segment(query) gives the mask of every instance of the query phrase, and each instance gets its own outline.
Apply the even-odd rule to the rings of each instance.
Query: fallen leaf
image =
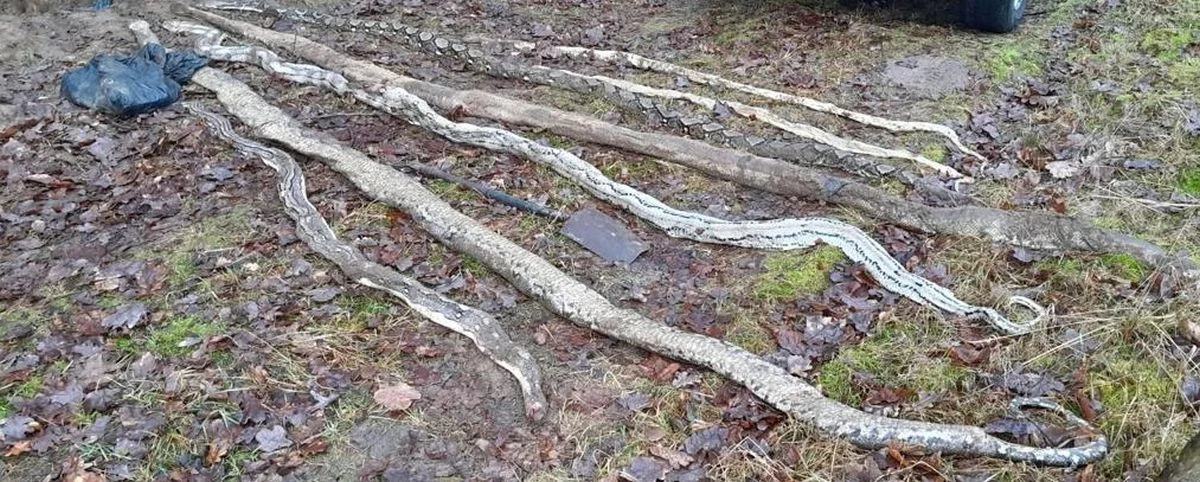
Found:
[[[31,451],[31,441],[27,440],[23,440],[12,444],[12,445],[5,453],[5,457],[16,457]]]
[[[661,462],[649,457],[637,457],[631,461],[629,468],[622,472],[622,478],[635,482],[656,482],[664,475],[666,468]]]
[[[950,349],[951,354],[952,364],[962,366],[976,366],[987,362],[990,356],[990,348],[986,346],[981,349],[977,349],[969,345],[963,344],[954,347]]]
[[[1193,344],[1193,345],[1200,346],[1200,325],[1184,317],[1179,317],[1177,324],[1177,332],[1181,335]]]
[[[0,435],[3,435],[3,439],[10,442],[23,440],[29,435],[35,433],[41,429],[41,424],[30,417],[17,415],[18,416],[9,416],[0,427]]]
[[[221,462],[232,446],[232,439],[225,437],[218,437],[209,442],[206,452],[205,461],[208,466],[215,466]]]
[[[688,437],[684,442],[684,449],[686,453],[693,456],[703,451],[715,451],[724,446],[725,439],[729,432],[729,429],[718,427],[711,427],[695,433]]]
[[[618,399],[618,404],[623,407],[632,412],[637,412],[644,409],[650,405],[650,398],[645,394],[638,392],[632,392],[623,396]]]
[[[1194,136],[1200,136],[1200,109],[1193,109],[1188,113],[1186,121],[1184,125],[1184,131],[1188,134]]]
[[[399,383],[395,385],[378,389],[374,394],[374,401],[389,410],[398,411],[407,409],[412,405],[413,401],[420,399],[422,394],[414,388],[404,383]]]
[[[116,312],[104,318],[101,322],[102,326],[109,329],[129,329],[133,328],[142,322],[146,317],[148,313],[147,307],[141,303],[136,303],[122,308]]]
[[[286,429],[279,425],[275,425],[269,429],[260,430],[255,436],[255,440],[259,445],[259,449],[265,452],[271,452],[291,446],[292,442],[288,437]]]
[[[694,458],[681,451],[659,445],[654,445],[649,450],[650,453],[668,462],[672,469],[682,468],[688,466],[693,462]]]
[[[1003,375],[1000,383],[1003,387],[1020,395],[1030,397],[1039,397],[1054,393],[1062,393],[1065,389],[1064,383],[1047,374],[1041,374],[1028,372],[1022,373],[1010,372]]]
[[[322,288],[320,289],[311,290],[307,293],[311,299],[319,303],[323,303],[328,302],[335,298],[342,290],[335,288]]]
[[[1149,159],[1130,159],[1123,162],[1123,166],[1127,169],[1138,170],[1154,170],[1161,167],[1161,161]]]
[[[1059,179],[1069,178],[1075,176],[1079,171],[1079,167],[1077,163],[1069,161],[1054,161],[1046,164],[1046,169],[1054,178]]]

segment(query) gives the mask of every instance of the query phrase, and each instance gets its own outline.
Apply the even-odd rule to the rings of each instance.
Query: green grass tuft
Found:
[[[844,362],[836,361],[830,361],[821,367],[818,382],[824,394],[828,397],[853,407],[860,406],[863,400],[853,385],[853,376],[854,370]]]
[[[1190,167],[1181,170],[1177,179],[1177,184],[1183,192],[1192,195],[1200,195],[1200,167]]]
[[[758,278],[755,284],[754,293],[758,298],[769,301],[786,301],[802,296],[819,294],[830,286],[829,272],[837,264],[848,260],[838,248],[823,245],[806,252],[793,251],[771,254],[764,263],[765,272]]]
[[[164,357],[179,356],[188,353],[189,347],[180,347],[179,344],[188,338],[213,336],[228,330],[224,324],[210,321],[204,321],[198,316],[185,316],[169,320],[165,325],[153,329],[150,336],[145,345],[147,350]]]
[[[1168,62],[1178,60],[1182,54],[1184,48],[1188,46],[1193,40],[1193,33],[1187,30],[1172,28],[1161,28],[1147,31],[1142,37],[1140,44],[1141,49],[1161,60]]]
[[[1019,44],[1013,44],[1004,46],[992,51],[984,60],[984,64],[993,79],[998,82],[1007,82],[1019,76],[1034,77],[1041,75],[1043,55],[1030,46]]]
[[[1114,275],[1130,280],[1142,280],[1150,270],[1131,255],[1123,253],[1105,255],[1100,258],[1099,263],[1110,271]]]

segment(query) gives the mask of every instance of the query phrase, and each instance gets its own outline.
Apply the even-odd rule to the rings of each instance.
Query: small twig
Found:
[[[316,403],[308,408],[309,413],[315,413],[325,408],[333,402],[338,399],[340,395],[334,391],[328,396],[323,396],[314,388],[310,388],[309,392],[310,394],[316,402]]]
[[[556,220],[565,220],[568,216],[560,211],[554,210],[533,202],[518,198],[486,185],[454,175],[431,166],[415,162],[403,164],[405,168],[415,171],[425,176],[438,178],[470,189],[487,198],[508,206],[537,215],[549,217]]]
[[[1158,201],[1147,199],[1128,196],[1092,194],[1091,197],[1099,199],[1104,199],[1133,202],[1140,204],[1152,209],[1174,209],[1178,210],[1185,209],[1193,209],[1200,208],[1200,203],[1190,203],[1170,202]]]

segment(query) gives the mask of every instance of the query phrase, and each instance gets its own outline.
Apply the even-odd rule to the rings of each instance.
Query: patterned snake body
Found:
[[[652,123],[666,127],[690,137],[727,147],[742,149],[757,155],[833,169],[868,178],[892,177],[907,185],[918,187],[950,203],[963,204],[973,202],[970,198],[926,179],[915,172],[788,134],[771,138],[739,132],[700,112],[683,113],[654,97],[637,93],[590,77],[563,70],[528,65],[508,60],[512,56],[529,52],[527,47],[508,42],[488,41],[476,42],[461,41],[398,22],[354,19],[328,15],[324,12],[289,8],[280,8],[241,2],[215,2],[207,4],[207,8],[265,13],[331,29],[385,36],[439,57],[458,60],[472,70],[494,76],[516,79],[600,97],[623,109],[639,113]]]
[[[822,242],[838,247],[853,261],[861,264],[882,287],[920,304],[958,315],[985,320],[1006,334],[1014,335],[1026,333],[1046,316],[1046,310],[1031,300],[1016,295],[1009,302],[1034,311],[1035,317],[1023,323],[1013,322],[994,309],[970,304],[958,299],[952,291],[925,278],[912,274],[866,233],[854,226],[837,220],[822,218],[783,219],[760,221],[730,221],[674,208],[632,187],[608,179],[600,170],[570,152],[537,143],[508,131],[449,121],[435,112],[423,101],[402,90],[381,86],[371,87],[375,94],[352,88],[343,76],[313,66],[282,63],[272,53],[249,47],[238,48],[224,47],[205,53],[213,57],[257,63],[293,80],[327,86],[339,92],[352,94],[361,101],[428,129],[453,141],[516,155],[544,164],[604,200],[626,209],[675,237],[710,243],[771,250],[792,250],[806,248]],[[344,20],[349,28],[378,28],[383,24],[400,30],[405,36],[439,51],[476,52],[465,44],[454,43],[419,29],[380,22]],[[469,58],[481,58],[483,54],[467,54]]]
[[[216,136],[230,143],[240,152],[257,157],[276,172],[278,192],[287,213],[296,224],[296,235],[318,253],[338,266],[346,275],[362,285],[385,291],[401,300],[416,312],[435,323],[471,339],[479,350],[515,377],[521,390],[527,416],[535,421],[544,417],[548,405],[542,389],[540,370],[531,354],[511,340],[496,319],[486,312],[456,302],[395,271],[368,260],[361,252],[337,238],[332,229],[307,198],[304,177],[298,164],[285,152],[239,136],[224,117],[205,110],[195,103],[185,101],[184,108],[201,119]]]
[[[634,311],[615,307],[607,299],[554,267],[547,261],[500,237],[458,212],[411,179],[357,151],[335,144],[325,143],[228,74],[206,68],[196,75],[196,83],[218,93],[218,98],[258,136],[273,140],[325,163],[371,197],[408,212],[416,223],[442,242],[477,259],[552,310],[576,324],[664,356],[703,366],[742,384],[771,405],[825,433],[844,438],[861,447],[876,449],[885,447],[916,448],[942,453],[997,457],[1010,460],[1075,467],[1098,461],[1108,450],[1105,436],[1088,431],[1090,425],[1048,399],[1017,399],[1011,404],[1014,411],[1034,406],[1060,413],[1069,423],[1085,430],[1092,440],[1072,447],[1031,447],[1001,440],[976,427],[887,418],[860,411],[822,396],[820,391],[771,363],[725,341],[679,330],[648,319]],[[438,115],[419,99],[402,90],[375,85],[383,94],[368,93],[360,89],[342,90],[444,136],[444,129],[462,130],[460,142],[482,141],[481,137],[502,144],[494,146],[508,153],[528,146],[527,155],[539,155],[549,148],[527,140],[532,146],[525,145],[514,133],[500,138],[494,129],[455,123]],[[282,63],[274,54],[261,48],[225,49],[217,48],[203,50],[218,60],[254,62],[270,72],[297,80],[307,77],[328,87],[336,86],[341,75],[312,66]],[[307,39],[279,34],[190,8],[188,13],[280,48],[290,44],[311,56],[330,57],[338,53]],[[352,71],[369,66],[361,61],[346,61],[347,75],[360,76]],[[503,148],[508,141],[523,145]]]

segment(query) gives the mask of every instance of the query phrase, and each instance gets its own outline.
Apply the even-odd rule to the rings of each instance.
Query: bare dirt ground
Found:
[[[64,10],[19,14],[14,4],[0,10],[0,422],[3,433],[1,480],[671,480],[1150,480],[1196,430],[1196,348],[1181,329],[1200,312],[1157,273],[1126,256],[1030,252],[971,239],[918,235],[847,210],[756,192],[641,157],[526,130],[526,135],[576,149],[611,176],[683,208],[738,219],[824,215],[849,220],[870,232],[911,269],[984,304],[1006,290],[1031,289],[1057,312],[1054,323],[1029,337],[997,340],[980,324],[941,315],[883,292],[835,250],[767,253],[676,240],[525,160],[458,146],[333,95],[219,63],[308,126],[393,164],[418,159],[570,213],[593,205],[627,224],[651,249],[629,266],[608,265],[559,233],[562,224],[499,206],[439,180],[425,183],[468,215],[547,259],[620,304],[676,327],[720,337],[777,361],[844,403],[913,419],[984,426],[998,435],[1038,445],[1063,442],[1053,426],[1005,416],[1012,396],[1053,396],[1097,425],[1111,440],[1112,452],[1101,464],[1073,470],[1042,468],[993,460],[861,450],[796,424],[721,377],[622,345],[559,320],[474,261],[443,248],[395,211],[370,201],[318,163],[305,163],[310,196],[343,237],[377,260],[497,316],[541,363],[552,408],[545,423],[528,423],[512,380],[464,339],[426,321],[379,293],[355,286],[298,241],[261,163],[238,155],[177,106],[121,121],[71,107],[57,92],[60,75],[100,53],[134,50],[128,21],[172,19],[163,4],[118,1],[111,11]],[[1200,105],[1200,5],[1183,0],[1035,0],[1024,26],[1010,35],[982,35],[934,20],[937,8],[891,4],[848,7],[801,1],[692,1],[399,0],[361,3],[342,12],[419,24],[446,32],[624,49],[884,116],[948,124],[992,162],[970,163],[933,136],[887,134],[801,111],[780,110],[846,135],[909,148],[970,172],[981,180],[970,191],[991,207],[1064,211],[1200,259]],[[368,35],[325,32],[280,21],[277,25],[409,75],[461,88],[481,88],[650,129],[644,121],[598,100],[455,71],[428,57]],[[375,390],[400,382],[422,394],[409,410],[388,413],[371,399]],[[606,73],[660,86],[695,89],[676,79],[614,70]],[[185,97],[205,100],[208,92],[189,86]]]

